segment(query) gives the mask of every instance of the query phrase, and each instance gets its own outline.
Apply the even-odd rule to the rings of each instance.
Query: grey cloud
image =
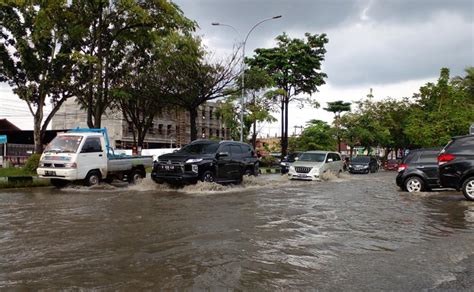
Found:
[[[209,50],[230,50],[238,38],[230,28],[211,26],[211,22],[220,22],[232,25],[242,34],[246,33],[253,24],[264,18],[282,14],[283,18],[265,23],[253,32],[247,44],[247,57],[255,48],[267,46],[279,34],[286,32],[292,37],[302,37],[304,32],[317,33],[328,33],[329,40],[327,55],[323,65],[325,71],[329,76],[328,82],[339,87],[367,84],[387,84],[416,79],[423,79],[437,76],[441,67],[450,67],[453,76],[462,74],[465,67],[474,65],[474,1],[470,0],[330,0],[321,1],[301,0],[242,0],[175,0],[187,16],[197,21],[201,28],[199,32],[204,38],[211,40]]]

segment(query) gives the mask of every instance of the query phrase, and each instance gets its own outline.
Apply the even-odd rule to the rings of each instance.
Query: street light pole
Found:
[[[281,18],[283,16],[280,15],[264,19],[256,23],[248,32],[246,36],[243,40],[241,44],[242,46],[242,64],[241,62],[242,80],[241,98],[240,103],[241,107],[240,114],[240,141],[243,142],[243,134],[244,122],[243,118],[244,112],[245,90],[245,49],[247,40],[251,33],[256,27],[264,22],[275,19]],[[232,26],[231,25],[214,22],[213,21],[212,25],[217,26],[226,26],[232,28],[239,36],[240,38],[240,33]]]

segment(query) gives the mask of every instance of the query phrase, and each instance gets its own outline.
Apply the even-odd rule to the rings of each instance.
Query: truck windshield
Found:
[[[299,160],[300,161],[305,161],[318,162],[322,162],[325,160],[326,154],[324,153],[304,153],[300,155]]]
[[[82,140],[82,136],[68,135],[61,135],[56,137],[49,143],[44,152],[47,153],[55,152],[56,153],[76,153],[79,146]]]
[[[220,144],[216,143],[197,143],[195,144],[190,144],[184,147],[180,150],[179,151],[180,153],[193,154],[212,154],[216,152]]]

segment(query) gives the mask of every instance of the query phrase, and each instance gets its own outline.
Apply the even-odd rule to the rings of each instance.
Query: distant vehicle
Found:
[[[444,148],[438,157],[439,173],[440,183],[442,187],[454,188],[462,191],[466,199],[469,200],[474,201],[474,135],[468,135],[466,136],[454,137]]]
[[[281,174],[285,174],[288,173],[291,163],[295,162],[301,154],[303,152],[292,152],[282,159],[281,163],[280,161]]]
[[[389,171],[397,171],[400,163],[400,160],[394,159],[389,159],[391,160],[387,160],[383,165],[383,169]]]
[[[251,146],[245,143],[233,141],[223,141],[197,140],[187,145],[175,152],[159,156],[151,174],[152,179],[158,183],[166,182],[172,184],[186,184],[195,183],[200,180],[201,181],[223,183],[241,183],[243,179],[243,175],[258,175],[258,169],[259,165],[256,155]]]
[[[109,182],[115,178],[121,180],[126,180],[132,184],[146,176],[145,168],[152,166],[153,160],[152,156],[137,156],[115,155],[110,147],[106,128],[98,129],[87,129],[77,128],[64,133],[58,134],[48,145],[41,156],[37,172],[40,178],[49,178],[52,184],[57,187],[63,187],[71,182],[80,181],[89,186],[96,185],[102,180]]]
[[[373,157],[369,156],[356,156],[358,157],[353,157],[348,166],[348,169],[349,173],[374,173],[378,171],[379,167],[377,160]]]
[[[441,149],[442,148],[431,148],[427,149],[418,149],[410,151],[408,155],[407,154],[398,168],[398,174],[396,178],[396,183],[402,190],[410,192],[418,192],[431,190],[433,188],[439,188],[438,175],[438,170],[437,157]]]
[[[337,175],[343,171],[343,162],[339,153],[335,152],[321,151],[308,151],[303,153],[299,156],[298,160],[292,163],[289,168],[288,177],[289,179],[308,180],[319,180],[323,174],[327,172],[331,172]]]

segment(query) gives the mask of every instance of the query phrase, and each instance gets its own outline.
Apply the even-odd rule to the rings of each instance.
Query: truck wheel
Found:
[[[132,170],[131,173],[128,178],[128,182],[131,184],[135,184],[140,182],[144,177],[143,172],[139,170]]]
[[[215,181],[215,176],[213,172],[208,170],[203,173],[201,177],[201,181],[206,182],[211,182],[211,183]]]
[[[87,186],[91,186],[98,185],[100,181],[100,173],[97,171],[90,171],[86,177],[85,180],[85,185]]]
[[[51,184],[57,188],[62,188],[68,186],[70,182],[66,180],[58,179],[50,179]]]
[[[462,186],[462,191],[464,195],[467,200],[474,201],[474,177],[471,177],[465,180]]]

